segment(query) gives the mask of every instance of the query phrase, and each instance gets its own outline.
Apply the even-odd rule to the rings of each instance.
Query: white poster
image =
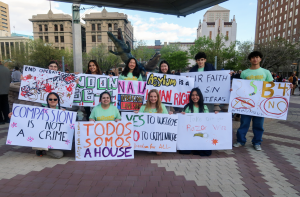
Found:
[[[179,114],[178,117],[179,119],[177,147],[178,150],[213,150],[232,149],[232,117],[231,113],[220,113],[216,114],[212,113],[186,113],[185,115]]]
[[[134,111],[139,110],[144,100],[144,96],[146,88],[146,82],[142,81],[118,80],[118,103],[117,108],[121,111]]]
[[[134,143],[134,150],[148,151],[161,152],[176,152],[177,133],[178,119],[177,115],[162,114],[152,113],[128,113],[122,112],[122,120],[131,121],[133,122],[133,127],[134,131],[133,135]]]
[[[78,106],[97,106],[99,103],[100,94],[105,91],[110,93],[112,100],[111,102],[113,102],[115,107],[117,105],[118,89],[118,77],[111,77],[103,75],[81,74],[78,75],[79,79],[79,82],[76,87],[75,92],[74,101],[73,105]]]
[[[146,103],[147,99],[148,92],[152,89],[157,89],[159,92],[161,99],[162,103],[166,105],[167,106],[180,107],[184,107],[189,101],[190,92],[194,86],[194,80],[191,78],[184,77],[176,75],[168,75],[156,73],[151,73],[147,75],[147,79],[146,83],[147,83],[144,103]]]
[[[227,104],[229,103],[230,91],[230,84],[231,80],[230,71],[228,70],[224,70],[222,71],[215,71],[195,72],[181,73],[182,76],[187,76],[192,77],[195,83],[195,87],[198,87],[201,91],[203,95],[204,103],[214,103]]]
[[[84,161],[105,160],[134,159],[133,135],[133,131],[134,133],[132,122],[123,120],[116,123],[115,121],[79,122],[76,123],[75,140],[75,157],[76,161]]]
[[[72,146],[73,136],[75,126],[76,116],[77,112],[66,111],[55,109],[46,108],[19,104],[14,104],[12,110],[13,114],[11,118],[7,139],[6,144],[9,145],[13,145],[35,147],[45,148],[52,149],[56,149],[71,150]]]
[[[76,83],[76,77],[74,73],[67,73],[36,67],[24,65],[23,72],[23,78],[24,78],[21,82],[20,88],[19,95],[18,99],[46,104],[47,103],[46,99],[48,94],[51,92],[55,92],[59,95],[60,99],[60,105],[63,107],[72,107]]]
[[[290,83],[272,82],[267,82],[251,80],[233,79],[232,87],[233,91],[231,93],[230,97],[229,112],[248,115],[255,116],[277,119],[286,120],[287,118],[289,104],[290,94]]]

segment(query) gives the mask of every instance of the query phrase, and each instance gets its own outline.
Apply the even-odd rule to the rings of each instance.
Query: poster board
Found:
[[[11,118],[7,139],[6,144],[9,145],[13,145],[45,148],[52,149],[56,149],[71,150],[72,146],[73,136],[75,126],[76,116],[77,112],[66,111],[55,109],[46,108],[26,105],[18,104],[13,104],[13,108],[12,110],[13,114]]]
[[[181,73],[181,76],[188,76],[194,79],[195,87],[198,87],[201,91],[203,95],[204,103],[214,103],[227,104],[229,103],[230,93],[230,86],[231,80],[230,71],[228,70],[224,70],[220,71],[215,71],[195,72]]]
[[[277,119],[286,120],[287,118],[290,96],[290,83],[274,82],[268,82],[249,80],[237,79],[233,79],[232,88],[233,89],[230,96],[229,112],[248,115],[255,116]]]
[[[134,113],[122,112],[122,120],[131,121],[133,122],[133,127],[134,131],[133,135],[134,143],[134,150],[148,151],[161,152],[176,152],[177,133],[178,119],[177,115],[162,114],[152,113]]]
[[[75,84],[76,77],[74,73],[66,73],[32,66],[24,65],[23,70],[23,78],[24,78],[21,82],[19,94],[18,99],[46,104],[47,103],[46,99],[48,94],[51,92],[55,92],[59,95],[60,99],[60,105],[63,107],[72,107],[73,103],[74,96],[76,83]]]
[[[216,114],[212,113],[187,113],[184,115],[180,114],[178,115],[179,121],[178,131],[177,150],[213,150],[232,149],[232,118],[231,113],[220,113]]]
[[[133,126],[131,121],[122,121],[116,122],[112,121],[82,122],[76,122],[75,141],[75,161],[85,161],[106,160],[129,159],[134,159],[133,134]]]
[[[115,107],[117,105],[118,91],[118,77],[113,77],[102,75],[82,74],[78,74],[79,82],[76,87],[75,92],[74,101],[73,105],[78,106],[88,106],[93,107],[98,105],[99,103],[100,94],[105,91],[110,93],[112,100],[111,102],[113,102]]]

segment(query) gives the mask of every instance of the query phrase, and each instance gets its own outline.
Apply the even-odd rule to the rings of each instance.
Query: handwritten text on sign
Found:
[[[118,104],[117,106],[120,111],[132,111],[139,110],[142,104],[143,104],[145,89],[146,91],[146,82],[140,81],[118,80]]]
[[[230,91],[230,82],[231,78],[229,73],[231,72],[229,71],[206,71],[204,72],[197,72],[181,73],[182,76],[188,76],[193,78],[195,82],[195,87],[198,87],[201,91],[203,95],[204,103],[229,103]]]
[[[97,106],[99,103],[100,94],[105,91],[110,93],[112,99],[111,103],[112,101],[116,106],[116,102],[118,93],[118,77],[112,77],[100,75],[83,74],[79,74],[81,75],[78,75],[79,79],[79,82],[76,87],[74,99],[74,105],[85,106]]]
[[[190,90],[195,87],[194,86],[194,80],[191,78],[184,77],[175,75],[169,75],[154,73],[152,73],[147,75],[147,83],[145,97],[144,103],[146,102],[148,93],[151,89],[157,89],[159,92],[161,98],[162,104],[163,102],[166,106],[183,107],[189,102]]]
[[[213,150],[228,149],[232,149],[232,120],[231,113],[220,113],[216,114],[212,113],[187,113],[184,115],[180,114],[178,115],[179,121],[178,131],[177,150]]]
[[[286,120],[288,112],[289,101],[290,97],[290,83],[269,82],[248,80],[237,79],[233,79],[232,88],[233,90],[230,97],[229,111],[233,113],[245,114],[246,115],[265,117],[270,118]]]
[[[60,149],[71,150],[73,138],[74,128],[75,123],[76,119],[76,112],[65,111],[61,110],[17,104],[14,104],[12,110],[13,114],[10,123],[8,135],[6,144],[13,145],[47,148],[52,149]]]
[[[129,159],[134,158],[133,135],[133,129],[132,122],[124,121],[115,122],[105,121],[101,121],[97,122],[77,122],[75,136],[76,160],[82,161],[101,160]]]
[[[48,94],[51,92],[55,92],[59,95],[60,99],[60,105],[64,107],[72,107],[75,89],[76,84],[75,81],[75,74],[57,71],[25,65],[23,71],[23,75],[24,79],[21,82],[19,94],[19,99],[29,101],[41,103],[47,103],[46,99]]]
[[[176,152],[177,129],[178,123],[178,116],[176,115],[161,114],[147,113],[128,113],[122,112],[122,120],[133,121],[134,131],[133,137],[134,139],[134,149],[137,150],[147,151],[168,152]]]

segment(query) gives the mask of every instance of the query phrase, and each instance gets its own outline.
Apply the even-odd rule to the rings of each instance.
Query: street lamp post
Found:
[[[82,42],[81,33],[80,14],[80,4],[72,4],[72,17],[73,35],[73,58],[74,72],[78,72],[81,73],[82,71]]]

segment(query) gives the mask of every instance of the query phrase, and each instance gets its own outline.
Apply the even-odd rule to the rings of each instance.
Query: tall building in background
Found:
[[[299,31],[300,25],[299,8],[300,10],[299,0],[258,0],[257,9],[256,27],[255,38],[255,43],[259,44],[268,42],[278,37],[284,38],[290,41],[300,41]]]
[[[0,1],[0,15],[1,13],[0,18],[0,31],[6,31],[10,34],[11,33],[10,26],[9,9],[9,8],[8,4],[6,4]]]
[[[221,34],[226,37],[226,41],[225,43],[227,47],[229,46],[231,42],[235,42],[236,40],[237,28],[237,24],[234,15],[230,22],[229,20],[230,14],[230,10],[229,10],[218,5],[216,5],[210,9],[205,13],[203,18],[203,22],[202,23],[200,18],[199,24],[197,30],[197,39],[200,37],[205,36],[210,38],[211,39],[215,39],[219,33],[220,36]]]

